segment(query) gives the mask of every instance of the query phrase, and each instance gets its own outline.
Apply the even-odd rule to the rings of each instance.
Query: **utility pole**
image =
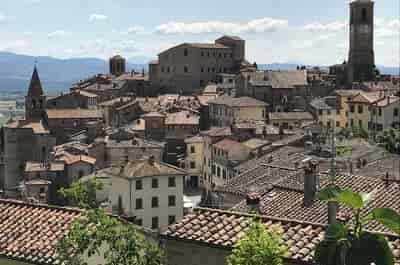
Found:
[[[330,177],[330,186],[334,186],[335,185],[336,173],[336,153],[335,132],[336,121],[335,117],[332,119],[331,140],[331,150],[332,156],[331,160]],[[335,202],[328,202],[328,220],[329,224],[333,224],[336,223],[336,219],[337,213],[338,204]]]

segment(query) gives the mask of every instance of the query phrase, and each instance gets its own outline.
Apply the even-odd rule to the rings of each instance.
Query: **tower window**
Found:
[[[186,47],[184,50],[184,56],[188,56],[188,49]]]
[[[363,8],[362,11],[362,22],[367,22],[367,12],[366,8]]]

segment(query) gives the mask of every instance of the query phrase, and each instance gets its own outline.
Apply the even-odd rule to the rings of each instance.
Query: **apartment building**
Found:
[[[183,216],[183,185],[186,172],[183,170],[162,162],[155,161],[154,156],[150,158],[133,162],[129,162],[120,167],[110,171],[111,179],[110,199],[112,204],[113,213],[125,216],[133,220],[138,225],[156,230],[180,220]]]

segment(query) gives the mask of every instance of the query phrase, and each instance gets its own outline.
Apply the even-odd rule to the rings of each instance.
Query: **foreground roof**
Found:
[[[163,238],[214,247],[218,247],[230,250],[238,240],[242,239],[248,229],[251,222],[256,216],[242,213],[212,209],[198,208],[192,213],[186,216],[179,222],[170,226],[160,234]],[[280,218],[274,218],[262,215],[261,220],[267,229],[278,226],[282,234],[283,240],[289,252],[288,260],[299,262],[306,262],[312,264],[315,249],[319,242],[323,239],[325,232],[325,226],[320,224],[304,222]],[[400,238],[389,234],[387,236],[396,259],[396,264],[400,264]]]
[[[41,265],[48,264],[55,264],[59,263],[56,251],[56,246],[69,231],[73,222],[81,215],[80,211],[71,209],[44,205],[32,204],[8,200],[0,200],[0,257]]]

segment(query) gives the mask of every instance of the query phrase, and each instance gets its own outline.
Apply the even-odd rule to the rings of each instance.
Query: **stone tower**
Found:
[[[356,81],[370,81],[374,80],[374,66],[375,62],[374,55],[374,14],[374,2],[370,0],[353,0],[350,5],[350,47],[348,65],[348,76],[350,83]]]
[[[36,66],[35,67],[31,79],[29,87],[27,96],[25,98],[25,116],[26,120],[36,121],[41,120],[44,114],[46,107],[46,98],[43,94],[43,90],[39,76]]]
[[[115,76],[119,76],[126,72],[126,60],[122,57],[119,55],[117,55],[109,59],[110,74],[114,75]]]

